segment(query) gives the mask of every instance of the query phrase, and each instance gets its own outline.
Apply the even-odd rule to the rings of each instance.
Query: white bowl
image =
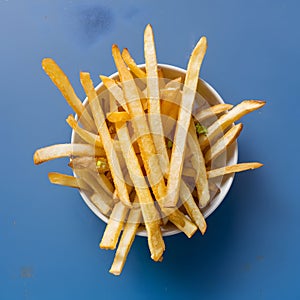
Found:
[[[232,184],[234,178],[234,174],[230,174],[222,177],[217,184],[220,190],[205,208],[201,210],[205,218],[206,218],[214,212],[221,203],[227,194]],[[203,80],[199,79],[197,92],[211,105],[219,104],[224,102],[220,95],[216,91],[213,87]],[[184,78],[186,70],[173,66],[165,64],[157,64],[163,71],[164,77],[168,79],[174,79],[180,76]],[[238,149],[236,141],[227,150],[225,160],[226,165],[236,164],[238,160]],[[100,219],[106,223],[108,222],[108,217],[102,214],[92,203],[86,193],[82,190],[80,190],[80,194],[87,205]],[[176,234],[180,232],[174,225],[169,222],[166,226],[162,226],[162,230],[163,236],[168,236]],[[102,82],[96,87],[97,94],[100,94],[106,90]],[[137,235],[142,236],[147,236],[146,230],[142,227],[138,230]],[[74,131],[72,131],[71,140],[72,143],[76,141],[76,135]],[[118,71],[110,76],[109,78],[118,79]],[[87,105],[88,102],[86,98],[82,104]],[[144,68],[144,64],[138,66]],[[73,176],[76,176],[75,172]]]

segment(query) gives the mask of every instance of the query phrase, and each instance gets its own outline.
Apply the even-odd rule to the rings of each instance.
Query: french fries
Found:
[[[64,157],[77,156],[105,156],[105,151],[101,148],[95,148],[88,144],[58,144],[56,145],[49,146],[47,147],[41,148],[35,151],[33,158],[35,164],[40,164],[47,161],[55,159]]]
[[[86,142],[97,147],[103,148],[103,145],[101,140],[99,136],[84,129],[80,127],[78,123],[72,115],[69,115],[66,121],[74,131],[77,134]]]
[[[116,81],[108,77],[101,75],[100,74],[100,78],[103,83],[109,91],[115,98],[120,105],[121,105],[124,110],[128,112],[128,111],[125,99],[124,100],[123,92],[119,85],[118,85]]]
[[[239,124],[234,126],[229,130],[229,131],[225,133],[225,135],[220,138],[216,143],[211,146],[205,154],[205,160],[207,166],[212,160],[216,159],[219,155],[225,151],[227,147],[235,141],[239,135],[243,127],[242,123]]]
[[[202,150],[206,149],[216,136],[220,134],[233,123],[238,120],[245,115],[260,108],[264,106],[266,102],[265,101],[251,100],[244,100],[244,101],[232,108],[228,113],[223,115],[217,120],[207,129],[208,133],[206,136],[202,135],[199,138],[199,142]]]
[[[122,57],[127,66],[129,67],[133,74],[139,78],[146,78],[146,73],[137,66],[137,65],[131,56],[127,48],[124,48],[122,52]]]
[[[80,72],[80,80],[87,97],[87,103],[83,104],[76,94],[68,78],[54,60],[46,57],[42,62],[42,67],[73,109],[77,116],[69,115],[66,120],[74,132],[71,144],[58,144],[42,148],[35,151],[33,158],[34,164],[40,164],[56,158],[69,157],[74,176],[53,172],[47,174],[51,183],[80,189],[88,200],[87,204],[96,214],[106,216],[108,221],[99,245],[103,249],[117,249],[109,272],[115,275],[120,275],[135,237],[141,231],[146,231],[151,258],[155,261],[161,261],[165,248],[163,236],[166,229],[173,225],[190,238],[198,229],[203,235],[207,228],[205,217],[210,204],[222,190],[224,181],[222,177],[234,173],[262,167],[258,162],[241,163],[229,165],[228,153],[241,132],[243,125],[234,123],[245,115],[264,106],[266,102],[255,100],[246,100],[235,106],[224,103],[213,105],[209,89],[202,89],[199,73],[206,52],[207,44],[205,36],[201,38],[194,49],[189,60],[185,76],[164,78],[170,70],[158,66],[152,26],[147,25],[144,32],[144,46],[145,68],[139,68],[126,47],[121,53],[117,45],[112,45],[112,54],[119,74],[114,77],[99,76],[103,84],[99,91],[95,89],[89,73]],[[210,103],[199,103],[199,96]],[[220,161],[223,156],[227,159],[222,165]],[[197,87],[201,94],[197,96]]]
[[[88,130],[92,130],[95,128],[93,120],[80,100],[76,94],[68,78],[65,74],[52,58],[44,58],[42,61],[42,67],[49,77],[57,87],[60,91],[68,103],[78,116],[81,122]]]
[[[54,184],[65,186],[73,187],[74,188],[79,188],[85,190],[89,190],[90,188],[85,182],[85,181],[80,178],[77,178],[73,176],[68,175],[55,172],[49,172],[48,175],[49,181]]]
[[[116,246],[122,229],[127,215],[129,210],[130,209],[126,206],[120,201],[114,207],[111,214],[105,230],[99,246],[103,249],[109,249],[113,250]]]
[[[128,254],[140,224],[142,217],[142,215],[141,210],[139,206],[135,206],[130,210],[129,214],[125,227],[123,231],[121,239],[117,249],[113,263],[109,272],[115,275],[120,275],[124,266]],[[137,196],[135,202],[136,203],[138,203]]]
[[[210,178],[218,177],[233,173],[242,172],[242,171],[251,170],[262,167],[263,165],[263,164],[256,162],[252,162],[254,163],[241,163],[234,165],[224,167],[207,171],[207,177]]]
[[[109,132],[107,126],[105,119],[104,114],[98,101],[98,97],[90,77],[89,73],[80,72],[80,77],[82,85],[87,95],[89,102],[93,115],[98,132],[101,138],[111,172],[114,183],[119,196],[124,205],[131,207],[131,204],[127,190],[118,158]]]
[[[185,150],[185,145],[191,118],[191,114],[198,82],[199,74],[203,59],[206,52],[207,45],[206,38],[202,37],[195,47],[190,58],[184,83],[183,92],[177,123],[174,140],[175,147],[172,148],[172,153],[171,157],[169,175],[167,187],[167,200],[164,204],[165,207],[176,207],[179,196],[179,190],[180,184],[179,184],[183,166],[183,161]]]
[[[195,179],[195,183],[197,191],[199,203],[200,207],[205,207],[209,201],[210,197],[208,183],[206,175],[206,171],[205,160],[199,144],[197,140],[197,135],[195,125],[193,121],[190,124],[189,129],[190,139],[188,139],[188,144],[192,149],[193,146],[194,150],[194,154],[191,159],[191,161],[195,168],[195,166],[197,166],[198,174]],[[194,148],[193,145],[195,145],[195,147]],[[195,161],[198,160],[197,162]]]
[[[164,135],[163,126],[161,118],[160,101],[159,80],[157,67],[156,50],[155,52],[154,38],[152,29],[151,25],[147,25],[144,35],[144,49],[146,66],[147,82],[147,88],[148,110],[148,119],[152,135],[152,138],[157,152],[160,157],[160,163],[163,173],[167,175],[168,169],[168,156],[165,143]]]
[[[139,162],[132,145],[126,124],[118,122],[120,123],[116,123],[117,133],[120,143],[121,147],[127,166],[130,176],[135,187],[142,213],[148,235],[148,241],[149,247],[151,254],[151,258],[156,261],[160,259],[165,249],[164,240],[163,242],[160,226],[160,217],[158,212],[155,207],[151,194],[146,181],[143,175]]]

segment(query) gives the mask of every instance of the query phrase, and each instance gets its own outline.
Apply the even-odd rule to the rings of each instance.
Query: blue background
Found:
[[[300,299],[299,268],[300,239],[299,158],[299,94],[300,40],[299,1],[254,0],[250,1],[219,0],[183,1],[26,1],[0,0],[0,7],[1,133],[0,269],[0,299],[125,299],[180,299],[184,298],[205,299]],[[146,239],[140,237],[136,238],[121,277],[115,277],[108,272],[115,253],[97,248],[105,226],[86,206],[76,190],[50,185],[47,176],[48,171],[69,172],[64,159],[39,166],[33,166],[32,157],[35,148],[68,141],[71,131],[64,119],[72,112],[58,91],[43,72],[40,65],[42,57],[52,57],[59,63],[68,75],[80,97],[84,97],[79,81],[79,70],[90,71],[96,84],[98,73],[108,75],[116,71],[111,55],[111,44],[116,43],[121,47],[128,47],[138,63],[143,62],[143,29],[148,22],[154,26],[159,61],[185,68],[192,48],[201,35],[207,35],[209,46],[201,76],[216,88],[227,102],[236,104],[245,99],[264,99],[268,103],[263,109],[243,118],[244,128],[239,140],[239,161],[262,161],[266,166],[255,171],[238,174],[226,199],[214,214],[208,218],[208,230],[203,238],[198,232],[190,241],[182,234],[166,238],[166,250],[163,263],[154,263],[149,256]]]

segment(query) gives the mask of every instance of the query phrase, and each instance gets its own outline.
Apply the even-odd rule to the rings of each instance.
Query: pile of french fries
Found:
[[[235,106],[224,104],[208,105],[204,108],[195,103],[200,69],[207,49],[206,37],[202,37],[196,45],[189,59],[185,77],[171,78],[164,78],[163,69],[158,67],[152,26],[147,25],[144,34],[145,67],[141,68],[137,65],[127,49],[120,51],[117,45],[112,45],[112,53],[118,72],[118,78],[99,76],[106,91],[101,93],[94,86],[89,73],[80,72],[80,80],[87,97],[86,105],[79,99],[67,77],[53,59],[45,58],[42,62],[42,67],[60,91],[77,116],[69,115],[66,120],[76,136],[73,143],[67,144],[59,144],[39,149],[34,153],[34,163],[39,164],[56,158],[69,157],[74,176],[57,173],[49,173],[49,179],[51,183],[78,188],[86,194],[94,207],[107,217],[108,222],[100,243],[102,249],[117,249],[110,271],[117,276],[121,273],[129,251],[137,232],[142,228],[146,231],[151,258],[155,261],[161,261],[165,248],[162,230],[166,224],[172,224],[190,238],[198,229],[203,235],[207,229],[203,211],[209,204],[219,188],[211,179],[246,170],[258,168],[263,165],[256,162],[225,165],[215,168],[215,163],[238,137],[242,129],[242,124],[233,125],[241,117],[264,106],[264,101],[246,100]]]

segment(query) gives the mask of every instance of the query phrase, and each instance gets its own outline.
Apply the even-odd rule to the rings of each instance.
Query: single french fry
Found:
[[[122,89],[117,83],[114,79],[101,75],[99,77],[105,86],[114,97],[119,104],[121,105],[124,110],[128,112],[127,106],[124,98]]]
[[[195,114],[194,119],[195,123],[198,122],[202,123],[204,121],[212,117],[216,117],[216,115],[217,115],[231,109],[234,106],[230,104],[221,103],[223,104],[220,104],[214,105],[208,108],[200,110],[199,112]]]
[[[103,235],[99,246],[103,249],[115,249],[122,229],[127,215],[129,210],[130,209],[126,206],[120,201],[120,202],[116,203],[109,218],[106,228]]]
[[[174,139],[174,145],[172,151],[167,189],[167,199],[163,206],[168,207],[175,207],[179,197],[179,192],[180,186],[179,182],[182,174],[183,163],[184,159],[185,145],[186,142],[188,129],[190,125],[191,116],[199,75],[200,70],[207,46],[206,38],[202,37],[195,47],[190,58],[184,83],[182,98],[177,123]]]
[[[216,159],[219,155],[225,151],[227,147],[235,141],[239,135],[243,127],[242,123],[239,124],[234,126],[229,130],[225,133],[225,135],[221,137],[217,140],[215,144],[214,144],[209,148],[205,154],[205,162],[207,166],[212,160]]]
[[[71,187],[85,190],[89,190],[90,188],[81,178],[77,178],[73,176],[68,175],[55,172],[49,172],[48,175],[49,181],[53,184],[61,185]]]
[[[128,254],[133,242],[139,226],[141,221],[142,217],[141,209],[139,207],[135,207],[130,210],[127,221],[125,226],[115,255],[114,260],[109,272],[115,275],[120,275],[122,271],[127,258]],[[138,202],[136,197],[134,204]]]
[[[183,204],[188,214],[197,226],[203,235],[205,232],[207,227],[205,219],[202,214],[199,208],[195,202],[193,197],[189,189],[183,180],[181,180],[180,187],[180,197]]]
[[[42,61],[42,67],[46,73],[63,95],[67,102],[78,116],[79,119],[85,128],[91,131],[95,128],[93,120],[84,106],[76,94],[68,78],[62,70],[53,59],[49,58],[44,58]]]
[[[107,114],[107,120],[113,123],[121,122],[125,122],[129,120],[130,120],[130,116],[127,112],[123,111],[121,112],[115,111]]]
[[[207,131],[208,131],[207,135],[202,135],[199,137],[199,141],[202,150],[208,147],[210,142],[211,142],[220,134],[233,123],[238,120],[245,115],[264,106],[266,102],[265,101],[251,100],[244,100],[239,104],[233,107],[228,113],[223,115],[210,126],[208,127]]]
[[[47,147],[41,148],[35,151],[33,158],[35,164],[40,164],[44,162],[58,158],[74,156],[105,156],[105,151],[101,148],[95,148],[88,144],[59,144],[50,146]]]
[[[97,147],[103,148],[103,145],[99,135],[97,135],[84,129],[80,127],[78,123],[73,116],[74,115],[69,115],[66,121],[70,126],[83,140],[89,144],[93,145]]]
[[[168,171],[168,155],[167,153],[164,135],[161,117],[160,104],[160,93],[156,54],[153,32],[150,24],[148,24],[144,32],[144,48],[146,68],[147,79],[147,88],[148,110],[148,119],[151,131],[152,137],[157,153],[160,157],[160,161],[161,169],[165,175]]]
[[[161,170],[160,164],[156,155],[156,151],[154,145],[147,122],[143,108],[139,99],[139,94],[137,90],[131,74],[127,68],[121,56],[120,51],[117,45],[113,45],[112,50],[113,57],[115,61],[123,87],[124,94],[133,126],[136,133],[139,137],[138,142],[144,164],[152,190],[162,210],[169,218],[173,224],[181,230],[188,236],[191,237],[198,228],[181,213],[173,208],[171,209],[164,209],[162,202],[166,194],[166,187],[164,181],[163,174]]]
[[[190,123],[189,130],[190,138],[187,139],[188,144],[191,150],[192,148],[193,150],[193,154],[195,155],[192,155],[191,160],[193,166],[198,172],[197,176],[198,175],[195,179],[195,183],[200,207],[205,207],[209,201],[210,200],[210,196],[208,182],[206,175],[206,171],[205,160],[202,151],[198,142],[198,139],[194,122],[192,120]]]
[[[106,152],[107,159],[110,169],[114,183],[116,189],[120,198],[124,205],[131,207],[131,204],[122,172],[117,154],[112,141],[110,134],[108,130],[103,111],[99,103],[98,98],[91,79],[89,73],[81,72],[80,75],[80,79],[83,87],[87,95],[88,99],[98,132],[101,138],[105,152]]]
[[[263,166],[263,164],[256,162],[252,162],[250,163],[241,163],[233,165],[207,171],[207,176],[208,178],[212,178],[222,176],[233,173],[259,168]]]
[[[119,139],[124,158],[126,162],[130,177],[134,185],[135,190],[138,197],[146,229],[148,236],[148,243],[152,260],[158,261],[161,257],[165,249],[165,245],[162,236],[160,226],[160,216],[156,208],[146,181],[140,166],[139,162],[132,145],[128,130],[126,124],[122,123],[116,123],[117,134]]]
[[[133,74],[139,78],[146,78],[146,72],[139,68],[134,60],[131,56],[127,48],[124,48],[122,52],[122,57],[124,61],[129,68]]]

